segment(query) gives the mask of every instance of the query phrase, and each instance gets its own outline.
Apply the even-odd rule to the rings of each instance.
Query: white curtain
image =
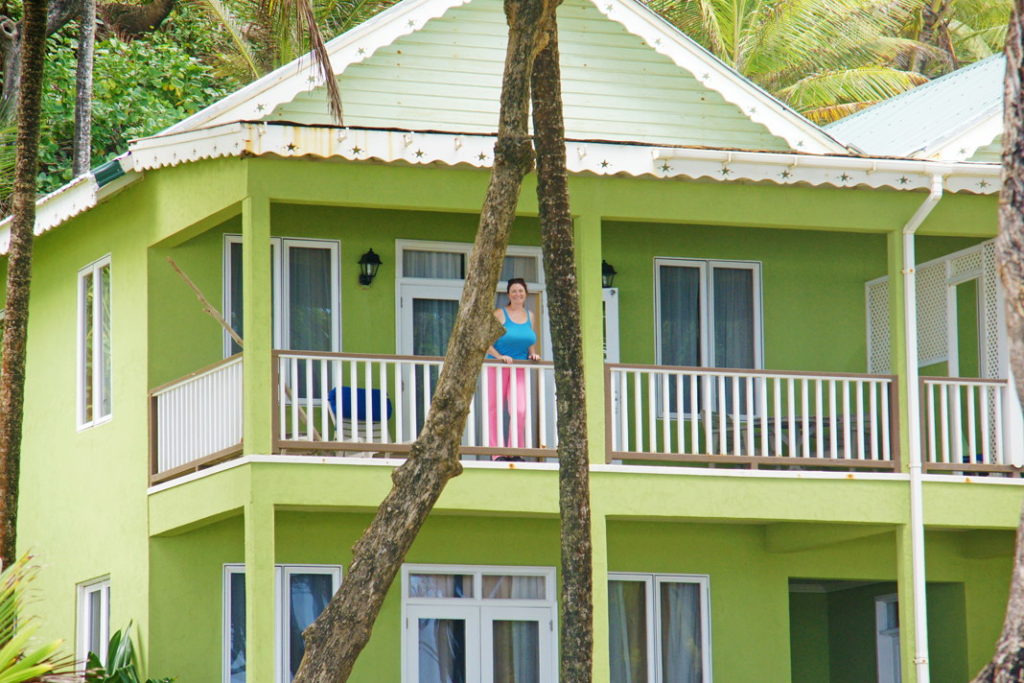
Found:
[[[521,278],[529,282],[538,282],[538,259],[533,256],[505,256],[502,269],[500,276],[500,283],[503,283],[512,278]]]
[[[700,601],[700,586],[693,583],[663,582],[659,584],[661,620],[662,683],[703,683],[703,674]]]
[[[418,679],[419,683],[473,683],[466,681],[465,621],[458,619],[441,619],[419,618],[418,623],[418,636],[419,664]]]
[[[424,251],[405,249],[403,253],[403,277],[442,279],[465,279],[465,257],[463,253],[457,252]]]
[[[647,644],[647,633],[646,584],[641,581],[631,581],[611,580],[609,584],[609,652],[612,683],[646,683],[648,675]]]
[[[289,330],[288,348],[298,350],[333,351],[333,315],[336,303],[332,301],[331,270],[331,259],[332,253],[329,249],[304,247],[288,247]]]
[[[326,574],[291,574],[289,583],[290,613],[289,626],[290,650],[290,669],[292,677],[296,674],[304,652],[304,641],[301,634],[320,614],[330,600],[333,593],[333,577]]]

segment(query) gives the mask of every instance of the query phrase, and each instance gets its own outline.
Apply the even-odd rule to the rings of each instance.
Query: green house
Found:
[[[594,537],[595,680],[605,682],[768,683],[963,682],[989,658],[1001,625],[1021,496],[1022,436],[1019,407],[1008,382],[1006,339],[992,241],[997,229],[999,75],[988,61],[823,131],[740,76],[633,0],[566,0],[559,12],[568,160],[582,302]],[[351,551],[423,423],[459,298],[492,159],[506,30],[499,0],[406,0],[327,44],[344,100],[345,127],[331,122],[318,80],[305,61],[287,66],[156,136],[133,142],[126,154],[39,201],[18,541],[40,561],[42,637],[65,637],[82,654],[103,648],[110,631],[135,622],[148,671],[187,683],[288,682],[302,653],[301,632],[345,577]],[[542,361],[483,371],[463,440],[464,473],[449,484],[396,580],[352,680],[363,682],[552,682],[557,678],[558,479],[550,340],[533,176],[527,178],[502,276],[527,281]],[[968,86],[979,88],[952,113],[932,103]],[[219,310],[242,344],[207,314],[189,282]]]

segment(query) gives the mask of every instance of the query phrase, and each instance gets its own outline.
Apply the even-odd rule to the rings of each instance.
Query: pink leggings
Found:
[[[526,369],[521,367],[514,369],[510,367],[487,367],[487,378],[488,431],[487,437],[488,447],[502,447],[506,446],[517,448],[525,447],[526,405]],[[508,409],[512,400],[512,380],[513,375],[515,384],[515,430],[513,430],[513,421],[510,419],[508,428],[504,434],[504,439],[499,439],[498,420],[503,419],[506,412],[512,413]]]

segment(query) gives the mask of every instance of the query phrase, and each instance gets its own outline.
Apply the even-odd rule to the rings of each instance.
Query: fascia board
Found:
[[[308,56],[304,56],[272,72],[165,130],[160,134],[172,134],[234,121],[258,120],[273,111],[278,105],[292,101],[299,94],[313,90],[322,84],[320,73]],[[347,67],[370,58],[378,49],[389,45],[402,36],[415,32],[430,20],[441,16],[454,7],[466,4],[471,0],[404,0],[326,43],[326,48],[334,74],[342,74]]]
[[[650,48],[672,60],[676,65],[692,74],[700,83],[719,94],[727,101],[735,105],[751,120],[764,126],[771,133],[785,140],[796,152],[816,154],[843,154],[847,152],[844,145],[817,126],[736,72],[647,7],[634,0],[591,0],[597,9],[608,18],[619,23],[628,31],[646,41]]]
[[[767,181],[782,185],[804,184],[913,190],[930,189],[934,175],[944,176],[947,191],[989,194],[998,191],[1000,168],[998,164],[964,163],[769,152],[754,152],[571,140],[567,142],[567,169],[573,173],[723,180]],[[467,165],[479,168],[491,167],[495,136],[289,125],[250,122],[230,124],[211,131],[196,131],[178,136],[163,136],[138,141],[132,146],[131,161],[136,172],[206,158],[244,154],[256,156],[339,158],[355,161],[375,160],[389,163]]]

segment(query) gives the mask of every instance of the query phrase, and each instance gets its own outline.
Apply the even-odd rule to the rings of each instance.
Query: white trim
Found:
[[[486,664],[491,660],[488,648],[491,641],[489,631],[485,626],[495,619],[529,620],[539,622],[540,679],[541,683],[554,683],[557,679],[557,664],[558,616],[555,567],[535,566],[413,564],[403,564],[401,572],[402,627],[401,632],[402,682],[409,683],[417,680],[418,648],[413,619],[419,617],[464,619],[466,623],[467,661],[467,680],[489,682],[493,673]],[[473,587],[470,596],[457,598],[409,597],[409,577],[413,574],[457,575],[470,576]],[[545,594],[543,599],[485,598],[483,594],[483,579],[484,575],[515,576],[538,576],[544,578]],[[472,652],[478,653],[476,657],[467,656]]]
[[[610,288],[602,288],[604,347],[604,363],[620,363],[619,295],[619,288]]]
[[[271,259],[273,291],[272,340],[275,349],[289,349],[290,329],[291,320],[288,293],[290,262],[288,255],[293,248],[324,249],[330,252],[330,274],[332,313],[331,328],[332,342],[330,351],[337,352],[342,350],[341,281],[341,243],[337,240],[304,238],[296,237],[271,237]],[[224,319],[230,324],[232,314],[231,245],[242,243],[242,236],[237,234],[225,234],[223,243],[222,282]],[[223,333],[223,352],[225,359],[233,354],[233,340],[225,329]]]
[[[969,159],[981,148],[993,142],[1003,131],[1003,116],[1002,101],[993,112],[966,130],[949,139],[934,142],[923,150],[915,154],[916,157],[949,161],[965,161]]]
[[[94,616],[89,599],[92,594],[98,592],[100,597],[99,614],[99,648],[95,651],[101,662],[105,662],[110,638],[110,575],[77,584],[76,588],[77,600],[76,657],[78,661],[85,662],[89,652],[91,624]]]
[[[111,255],[107,254],[79,270],[77,276],[76,299],[77,322],[76,333],[76,423],[79,431],[111,420],[113,415],[113,282],[111,262]],[[104,357],[102,339],[103,303],[101,283],[103,269],[107,271],[110,284],[108,308],[110,315],[108,322],[110,339],[109,357]],[[86,404],[85,382],[86,364],[85,327],[86,319],[90,320],[93,332],[91,365],[92,369],[91,406]],[[92,285],[93,297],[91,310],[84,311],[87,283]],[[110,396],[105,396],[106,391],[103,385],[104,370],[109,367],[111,381]],[[109,401],[110,411],[104,414],[98,414],[104,397]],[[86,419],[86,408],[91,409],[92,419]]]
[[[703,677],[702,683],[712,683],[712,658],[710,596],[710,580],[708,575],[698,574],[671,574],[649,573],[608,572],[608,581],[636,582],[643,583],[645,587],[645,602],[647,645],[648,679],[651,683],[662,683],[662,673],[660,665],[662,660],[661,645],[661,611],[660,586],[667,583],[694,584],[698,586],[701,628],[701,653]]]
[[[274,602],[275,616],[275,664],[277,683],[289,683],[291,679],[289,668],[290,654],[290,640],[287,636],[290,629],[291,605],[288,581],[293,574],[309,574],[332,576],[332,595],[337,591],[341,584],[343,573],[342,565],[318,564],[275,564],[274,584],[275,588]],[[221,584],[222,602],[221,634],[222,638],[221,655],[222,683],[231,683],[230,670],[230,662],[231,640],[230,635],[231,616],[230,583],[231,577],[236,574],[245,575],[245,563],[225,563],[222,568],[222,580]]]

